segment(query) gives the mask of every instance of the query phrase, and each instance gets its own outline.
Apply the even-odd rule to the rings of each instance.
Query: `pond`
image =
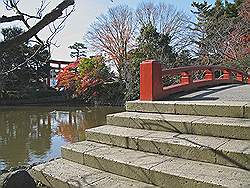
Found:
[[[0,170],[19,166],[48,161],[54,158],[60,157],[60,147],[66,144],[84,140],[85,138],[85,129],[105,124],[106,120],[106,115],[112,113],[124,111],[122,107],[62,107],[64,106],[56,107],[48,107],[27,106],[23,107],[0,107]]]

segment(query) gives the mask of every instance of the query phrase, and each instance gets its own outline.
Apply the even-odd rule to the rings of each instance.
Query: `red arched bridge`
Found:
[[[250,75],[239,70],[234,69],[226,67],[218,66],[192,66],[182,67],[170,69],[162,69],[161,65],[158,61],[152,60],[147,60],[140,64],[140,101],[147,101],[158,100],[166,97],[172,94],[176,93],[189,91],[204,87],[213,86],[224,84],[232,84],[236,83],[241,84],[246,83],[250,84]],[[164,86],[162,79],[167,76],[180,76],[179,83],[168,86]],[[204,75],[202,79],[193,79],[193,75],[198,71],[203,71]],[[217,71],[220,74],[216,74]],[[219,75],[219,77],[216,76]]]

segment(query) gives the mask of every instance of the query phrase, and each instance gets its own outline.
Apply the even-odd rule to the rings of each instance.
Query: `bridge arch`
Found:
[[[221,66],[191,66],[181,67],[170,69],[162,69],[161,65],[158,61],[154,60],[146,60],[140,64],[140,101],[149,101],[158,100],[168,96],[172,94],[184,91],[189,91],[194,90],[198,88],[210,86],[214,86],[222,84],[228,84],[239,83],[241,84],[246,83],[250,84],[250,75],[239,70]],[[166,76],[175,76],[180,75],[180,83],[168,86],[164,86],[162,80]],[[204,79],[193,80],[192,75],[197,71],[204,71]],[[215,77],[215,71],[221,71],[222,73],[220,77],[218,78]]]

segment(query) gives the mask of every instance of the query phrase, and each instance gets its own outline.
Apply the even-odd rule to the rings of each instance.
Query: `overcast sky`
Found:
[[[109,0],[76,0],[76,9],[68,19],[65,24],[65,28],[58,34],[54,40],[59,47],[58,48],[54,47],[52,51],[52,59],[59,60],[72,60],[70,56],[70,51],[67,47],[75,42],[83,42],[84,33],[88,31],[89,26],[95,19],[99,15],[106,12],[110,7],[115,6],[119,4],[125,4],[135,9],[139,3],[147,0],[115,0],[112,2]],[[163,2],[174,5],[177,9],[182,10],[189,14],[190,12],[192,0],[154,0],[153,2]],[[40,4],[40,0],[20,0],[20,9],[24,12],[31,13],[29,14],[35,13]],[[13,12],[7,11],[3,3],[3,0],[0,0],[0,16],[5,15],[13,15]],[[48,12],[63,0],[47,0],[47,2],[51,2],[47,8],[47,12]],[[39,36],[44,37],[49,33],[45,30],[39,33]],[[11,25],[23,26],[19,22],[15,22]],[[0,29],[9,25],[10,24],[0,24]],[[209,3],[214,3],[216,0],[208,0]],[[196,0],[200,2],[203,2],[203,0]]]

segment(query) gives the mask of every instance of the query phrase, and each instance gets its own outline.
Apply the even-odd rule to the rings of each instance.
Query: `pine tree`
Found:
[[[127,89],[126,99],[129,100],[133,100],[138,99],[139,95],[140,75],[140,63],[147,59],[153,59],[157,60],[166,68],[170,68],[175,66],[176,55],[173,48],[170,45],[170,39],[168,35],[167,34],[159,33],[152,23],[148,22],[150,23],[144,25],[141,29],[140,34],[137,40],[138,45],[136,49],[132,50],[129,52],[130,62],[130,68],[129,66],[131,80],[130,78],[129,83]]]
[[[86,57],[85,53],[86,54],[85,48],[86,49],[87,49],[83,43],[76,42],[72,45],[68,47],[73,50],[70,55],[72,58],[75,57],[78,59],[84,57]]]
[[[0,55],[0,93],[6,91],[25,92],[23,93],[33,91],[37,89],[43,89],[44,85],[42,82],[44,79],[48,77],[49,70],[49,66],[46,62],[50,56],[48,49],[46,47],[42,48],[27,41],[23,43],[12,48],[8,48],[4,49]],[[1,31],[4,41],[12,38],[24,32],[21,28],[17,27],[10,27],[4,28]]]
[[[171,65],[175,62],[176,55],[173,51],[172,47],[170,45],[170,39],[168,35],[167,34],[159,33],[153,25],[152,23],[149,23],[142,27],[139,37],[137,39],[138,44],[138,48],[136,49],[135,56],[142,58],[143,60],[148,59],[155,59],[161,62],[166,67],[174,67]]]
[[[241,34],[244,34],[246,25],[248,25],[239,15],[240,10],[243,3],[246,3],[242,0],[237,0],[233,3],[229,3],[228,1],[222,2],[222,0],[216,0],[215,5],[208,5],[206,2],[202,3],[193,2],[192,6],[198,11],[192,11],[197,17],[197,21],[194,25],[193,30],[197,33],[196,44],[198,44],[198,54],[203,63],[210,64],[219,64],[223,63],[226,59],[230,59],[234,60],[239,58],[240,56],[236,55],[242,50],[239,50],[240,46],[240,40]]]

